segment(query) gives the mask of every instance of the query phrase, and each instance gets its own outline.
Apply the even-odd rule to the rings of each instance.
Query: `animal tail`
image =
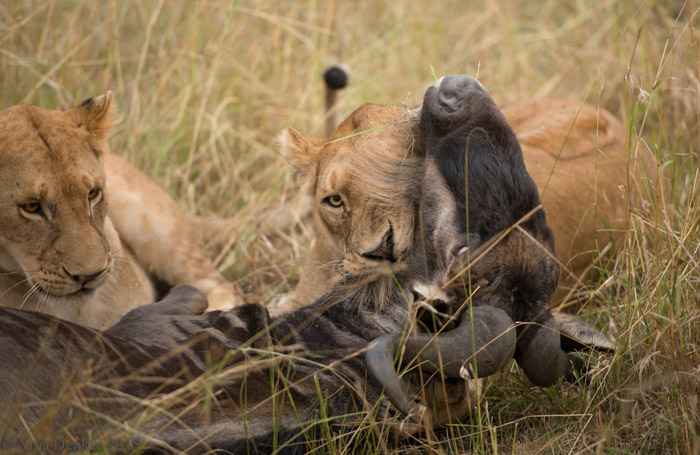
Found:
[[[339,116],[340,106],[338,102],[338,97],[339,91],[346,87],[349,81],[350,75],[350,70],[348,66],[343,64],[335,64],[328,67],[323,73],[323,77],[326,87],[326,109],[325,113],[326,119],[326,137],[331,135],[339,123]]]

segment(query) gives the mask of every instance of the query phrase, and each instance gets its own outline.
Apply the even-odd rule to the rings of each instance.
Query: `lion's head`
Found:
[[[311,197],[318,226],[322,227],[319,234],[329,262],[342,256],[342,272],[355,276],[375,276],[388,273],[395,273],[405,268],[408,251],[412,243],[416,205],[419,195],[417,189],[420,173],[418,144],[413,142],[413,131],[415,127],[410,115],[396,107],[364,105],[352,113],[328,139],[321,139],[307,136],[290,126],[281,136],[283,151],[300,178],[303,190]]]
[[[112,92],[102,96],[89,99],[69,111],[55,111],[24,105],[13,106],[0,112],[0,270],[4,284],[10,283],[0,296],[1,304],[32,309],[57,299],[62,302],[81,303],[108,279],[115,265],[112,246],[119,239],[111,224],[105,228],[107,209],[105,173],[99,158],[105,151],[104,137],[112,122],[111,108]],[[22,298],[19,302],[11,296],[20,290]]]

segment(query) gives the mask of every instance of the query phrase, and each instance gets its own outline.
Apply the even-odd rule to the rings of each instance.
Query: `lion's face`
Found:
[[[15,277],[18,286],[28,288],[24,300],[40,296],[46,304],[53,299],[81,303],[109,277],[114,265],[110,243],[104,231],[107,203],[104,171],[99,159],[104,150],[103,140],[110,120],[110,104],[112,97],[111,92],[104,96],[89,100],[70,111],[62,112],[21,105],[0,111],[0,272]]]
[[[324,228],[321,234],[337,252],[329,252],[329,256],[343,256],[343,272],[356,276],[372,276],[400,271],[406,267],[407,252],[412,243],[416,203],[419,197],[420,160],[414,147],[412,130],[413,126],[400,108],[370,105],[366,105],[359,108],[344,121],[329,139],[310,138],[291,127],[282,134],[284,152],[299,175],[304,189],[313,199],[318,224]]]

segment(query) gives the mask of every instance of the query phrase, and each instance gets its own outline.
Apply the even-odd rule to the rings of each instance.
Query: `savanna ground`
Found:
[[[681,1],[526,2],[505,0],[495,2],[431,1],[344,2],[335,0],[299,2],[132,0],[88,1],[6,1],[0,2],[0,108],[23,102],[45,107],[68,108],[89,97],[113,89],[124,119],[111,135],[110,147],[156,178],[189,211],[238,217],[238,235],[218,259],[219,270],[242,286],[255,301],[268,302],[293,287],[313,236],[303,222],[282,231],[264,223],[262,215],[293,200],[296,190],[292,174],[273,142],[277,133],[288,124],[320,137],[324,130],[324,102],[320,75],[327,64],[341,60],[352,68],[352,81],[342,95],[343,116],[362,103],[398,104],[419,102],[433,75],[464,73],[478,76],[501,106],[528,98],[561,97],[598,104],[614,112],[643,147],[653,152],[669,183],[638,212],[630,212],[628,240],[585,292],[581,313],[617,337],[617,354],[591,357],[597,366],[589,383],[562,384],[546,389],[533,388],[515,368],[488,380],[484,398],[471,418],[402,446],[366,447],[366,451],[420,453],[700,453],[700,298],[700,234],[698,224],[700,104],[700,5]],[[343,439],[328,441],[322,452],[344,453]]]

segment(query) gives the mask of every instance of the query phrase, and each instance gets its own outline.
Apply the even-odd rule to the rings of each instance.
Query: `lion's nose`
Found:
[[[380,244],[379,247],[372,251],[362,254],[362,256],[369,259],[381,261],[383,260],[387,260],[391,262],[395,262],[394,253],[394,238],[393,240],[394,233],[393,228],[391,225],[387,231],[384,235]]]
[[[79,272],[77,273],[73,273],[64,267],[63,269],[65,273],[69,275],[73,280],[77,282],[81,285],[84,286],[88,284],[97,278],[105,272],[107,268],[105,267],[98,271],[90,273]]]

